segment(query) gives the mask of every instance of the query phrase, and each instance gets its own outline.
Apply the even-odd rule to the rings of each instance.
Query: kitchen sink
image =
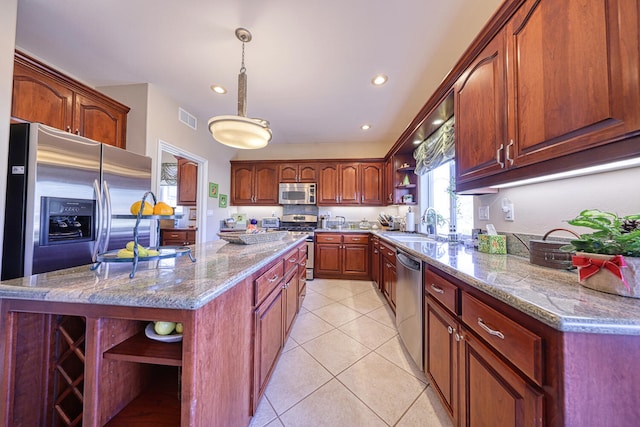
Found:
[[[410,233],[400,233],[402,232],[390,233],[386,232],[381,234],[382,236],[401,242],[424,242],[435,241],[435,240],[425,235]]]

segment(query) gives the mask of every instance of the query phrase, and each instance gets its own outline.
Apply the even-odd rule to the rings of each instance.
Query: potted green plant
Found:
[[[577,217],[567,221],[571,225],[591,228],[594,232],[580,235],[579,239],[572,240],[569,245],[562,248],[575,253],[572,258],[573,265],[578,268],[580,284],[586,287],[604,292],[625,296],[640,298],[640,214],[636,214],[620,217],[616,214],[595,209],[583,210]]]

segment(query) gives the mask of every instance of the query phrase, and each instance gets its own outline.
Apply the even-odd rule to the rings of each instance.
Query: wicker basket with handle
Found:
[[[543,236],[542,240],[530,240],[530,263],[546,267],[558,269],[571,269],[575,268],[572,263],[571,253],[561,250],[560,247],[567,245],[567,242],[554,241],[546,240],[551,233],[558,231],[565,231],[579,238],[577,234],[570,230],[561,228],[557,228],[549,231]]]

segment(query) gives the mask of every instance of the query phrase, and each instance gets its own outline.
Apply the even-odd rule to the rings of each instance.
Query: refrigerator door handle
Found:
[[[105,252],[108,248],[109,243],[111,235],[112,215],[112,206],[109,187],[107,181],[103,181],[104,196],[106,207],[106,215],[105,219],[106,223],[106,231],[105,240],[102,251]]]
[[[104,215],[102,201],[102,196],[100,188],[99,181],[95,178],[93,185],[96,198],[97,211],[96,226],[96,237],[93,249],[91,258],[93,263],[95,263],[97,259],[97,255],[100,249],[100,245],[102,238],[102,226]]]

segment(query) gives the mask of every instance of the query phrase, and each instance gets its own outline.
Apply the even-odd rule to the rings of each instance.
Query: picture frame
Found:
[[[227,206],[227,195],[223,194],[220,194],[219,197],[219,207],[222,208],[226,208]]]
[[[189,214],[188,219],[191,220],[196,220],[197,218],[197,209],[195,208],[190,208],[189,210]]]
[[[219,187],[217,183],[209,182],[209,197],[212,198],[218,198],[218,195]]]

